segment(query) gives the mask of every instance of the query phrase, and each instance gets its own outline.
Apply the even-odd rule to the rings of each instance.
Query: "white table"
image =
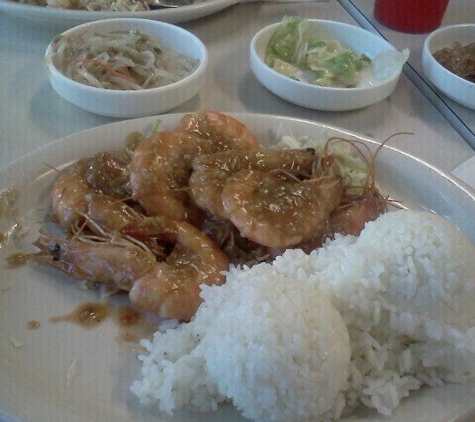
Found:
[[[348,112],[320,112],[292,105],[276,97],[259,84],[249,68],[249,44],[252,37],[263,26],[281,20],[285,14],[301,15],[310,18],[328,19],[356,23],[346,10],[335,0],[283,3],[261,2],[238,4],[213,15],[181,25],[201,38],[208,48],[210,55],[210,67],[204,88],[198,95],[172,112],[188,112],[206,108],[229,112],[244,112],[278,114],[321,121],[382,140],[397,132],[413,132],[415,136],[399,136],[392,144],[446,171],[450,170],[473,155],[473,149],[442,116],[418,88],[406,76],[402,77],[394,93],[387,99],[378,104],[360,110]],[[54,140],[81,130],[108,123],[114,120],[85,112],[61,99],[49,85],[43,65],[43,55],[48,44],[59,31],[22,21],[0,12],[0,55],[2,62],[0,69],[0,168],[7,166],[23,155]]]
[[[207,108],[228,112],[245,112],[275,114],[310,119],[337,126],[382,140],[397,132],[413,132],[415,136],[401,136],[394,139],[393,145],[430,163],[447,172],[474,155],[473,149],[408,77],[403,75],[394,93],[387,99],[378,104],[360,110],[348,112],[321,112],[302,108],[288,103],[276,97],[259,84],[249,68],[249,44],[252,37],[259,29],[268,24],[280,21],[285,14],[355,23],[349,13],[335,0],[324,0],[316,2],[286,3],[259,2],[238,4],[214,15],[181,25],[201,38],[208,48],[210,55],[210,66],[205,85],[200,94],[173,111],[178,112],[189,112]],[[55,140],[82,130],[115,121],[114,119],[97,116],[81,110],[61,99],[49,85],[43,65],[43,55],[48,44],[58,31],[52,29],[33,25],[0,13],[0,169],[13,165],[15,160],[34,150]],[[35,406],[35,402],[26,401],[25,406]],[[0,408],[0,421],[10,420],[3,417]]]

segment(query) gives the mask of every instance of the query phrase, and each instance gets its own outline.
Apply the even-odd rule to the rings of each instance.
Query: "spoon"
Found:
[[[191,5],[195,3],[197,1],[195,0],[145,0],[145,1],[152,10],[156,9],[177,8],[183,6]]]

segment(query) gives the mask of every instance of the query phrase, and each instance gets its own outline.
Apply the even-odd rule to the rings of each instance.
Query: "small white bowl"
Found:
[[[458,24],[440,28],[429,34],[424,43],[422,55],[422,63],[424,72],[428,79],[442,92],[450,98],[459,103],[471,109],[475,109],[475,84],[453,73],[444,67],[434,58],[433,54],[438,51],[446,47],[452,47],[454,42],[457,41],[464,45],[475,42],[475,24]]]
[[[363,78],[357,86],[351,88],[323,87],[295,80],[279,73],[265,63],[265,58],[267,46],[272,36],[281,24],[280,22],[266,27],[261,30],[253,37],[250,47],[250,63],[252,71],[261,84],[278,96],[292,103],[312,109],[331,111],[341,111],[358,109],[378,102],[389,96],[394,90],[399,79],[404,61],[386,76],[381,80],[374,79],[368,71],[369,79]],[[382,38],[358,27],[340,22],[310,19],[309,20],[315,27],[315,35],[323,39],[331,39],[340,41],[346,47],[359,54],[365,54],[371,59],[386,51],[396,51],[394,47]]]
[[[177,26],[167,23],[147,19],[119,18],[91,22],[80,25],[66,31],[61,35],[68,36],[83,34],[87,32],[101,34],[116,31],[128,31],[136,29],[160,41],[166,48],[199,61],[197,69],[183,79],[165,86],[140,90],[117,90],[97,88],[72,80],[59,71],[55,65],[55,54],[52,54],[52,43],[48,46],[45,56],[45,64],[51,85],[58,94],[66,100],[87,111],[101,115],[118,118],[129,118],[147,116],[164,113],[174,108],[195,96],[203,86],[209,59],[207,50],[203,43],[195,36],[189,32]]]

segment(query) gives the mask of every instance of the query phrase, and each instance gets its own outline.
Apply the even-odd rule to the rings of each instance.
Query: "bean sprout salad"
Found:
[[[58,36],[52,44],[51,58],[58,70],[71,79],[78,82],[95,87],[116,90],[140,90],[164,86],[179,81],[193,72],[198,66],[198,61],[168,49],[158,40],[136,30],[111,32],[106,34],[93,34],[89,33],[74,37]]]

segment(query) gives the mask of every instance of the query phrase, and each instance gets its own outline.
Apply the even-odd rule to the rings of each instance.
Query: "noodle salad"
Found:
[[[61,35],[56,38],[52,44],[52,58],[59,71],[72,80],[94,87],[115,90],[139,90],[160,87],[179,81],[192,73],[198,66],[198,61],[168,49],[159,41],[137,30],[112,32],[105,34],[84,34],[79,36],[69,37]]]

